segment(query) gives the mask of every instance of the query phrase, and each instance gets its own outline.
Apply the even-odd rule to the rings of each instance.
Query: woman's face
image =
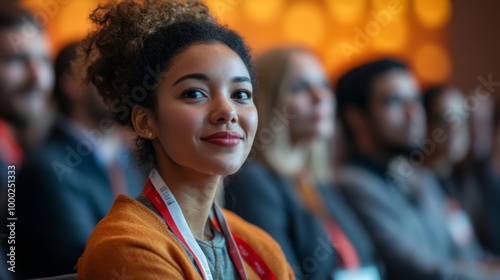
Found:
[[[175,57],[158,88],[157,99],[158,116],[154,131],[156,138],[153,142],[159,164],[168,165],[176,170],[187,169],[208,175],[228,175],[237,171],[248,156],[256,131],[258,119],[252,96],[253,89],[249,73],[245,65],[238,55],[225,45],[218,43],[211,44],[199,44],[191,46]]]
[[[292,143],[307,141],[331,136],[333,129],[333,120],[334,98],[322,66],[316,57],[306,52],[297,52],[292,54],[290,70],[290,78],[285,95],[285,105],[288,113],[295,116],[290,119],[290,128]]]

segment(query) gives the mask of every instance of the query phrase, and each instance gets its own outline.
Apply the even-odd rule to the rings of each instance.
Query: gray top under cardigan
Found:
[[[226,240],[223,234],[220,232],[210,223],[211,226],[214,233],[214,238],[209,241],[204,241],[196,240],[205,255],[214,280],[221,279],[235,280],[239,279],[237,272],[229,254]],[[160,213],[148,199],[142,196],[141,196],[136,199],[155,213],[164,221],[165,221],[163,217]],[[178,240],[185,250],[194,266],[194,259],[192,255],[182,243]]]

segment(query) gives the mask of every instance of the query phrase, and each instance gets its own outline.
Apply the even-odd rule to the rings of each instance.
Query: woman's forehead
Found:
[[[220,75],[226,76],[229,72],[233,76],[244,76],[249,77],[249,72],[246,66],[240,57],[231,49],[225,45],[220,43],[208,43],[206,44],[196,44],[189,47],[185,50],[177,55],[170,66],[167,72],[167,76],[174,80],[178,76],[194,73],[202,73],[215,76]]]

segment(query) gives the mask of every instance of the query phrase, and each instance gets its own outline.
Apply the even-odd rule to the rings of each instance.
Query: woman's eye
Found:
[[[251,93],[250,93],[246,91],[238,91],[232,94],[232,98],[237,99],[244,100],[251,99]]]
[[[192,99],[196,99],[203,98],[204,96],[204,95],[201,91],[197,90],[188,90],[184,92],[183,92],[182,96],[183,98]]]

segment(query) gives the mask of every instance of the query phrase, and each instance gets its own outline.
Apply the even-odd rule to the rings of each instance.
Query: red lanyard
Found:
[[[196,265],[201,273],[202,278],[206,280],[211,280],[212,276],[205,256],[195,239],[190,230],[180,208],[173,195],[164,182],[157,171],[154,168],[149,175],[144,187],[144,195],[159,211],[174,234],[188,250],[193,257]],[[222,232],[228,243],[230,256],[236,268],[241,279],[248,280],[241,256],[242,255],[245,260],[260,277],[262,279],[277,279],[267,265],[253,249],[241,238],[230,232],[227,222],[222,212],[218,206],[214,203],[211,215],[215,226]]]
[[[179,206],[172,194],[161,178],[157,171],[153,169],[145,183],[144,192],[144,196],[149,199],[161,214],[169,227],[175,235],[187,249],[193,257],[196,265],[201,273],[202,278],[205,280],[213,280],[206,258],[191,232]]]
[[[233,236],[232,241],[236,243],[238,249],[246,263],[250,265],[256,274],[257,273],[261,279],[270,280],[278,280],[274,274],[266,263],[262,259],[254,249],[245,241],[240,237],[234,233],[229,233]],[[222,224],[222,229],[227,228],[227,232],[229,229],[225,219],[220,219],[211,218],[214,225],[220,232],[221,226],[219,221],[221,221],[225,224]],[[222,216],[220,209],[216,204],[214,204],[217,215],[218,212]]]

